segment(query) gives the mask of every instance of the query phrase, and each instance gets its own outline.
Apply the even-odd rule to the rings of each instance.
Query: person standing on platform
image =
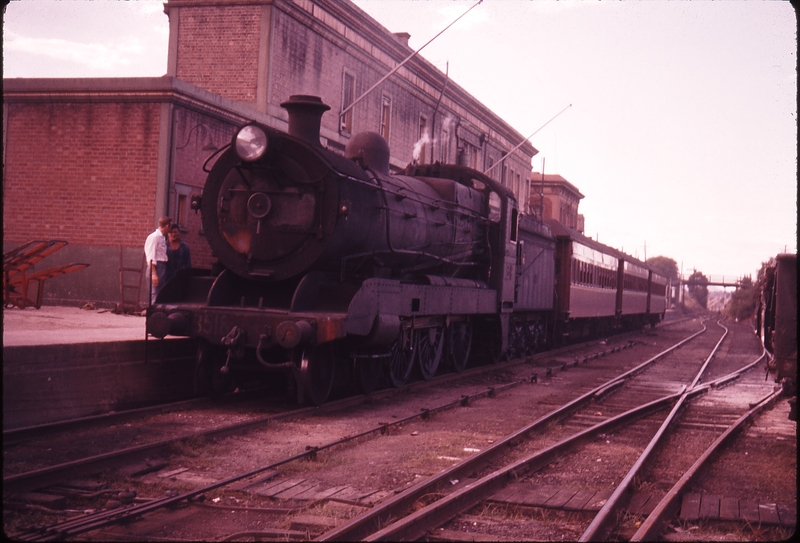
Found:
[[[164,281],[165,283],[175,275],[178,270],[191,268],[191,261],[190,250],[188,246],[180,237],[180,231],[178,225],[173,223],[170,227],[168,234],[167,253],[167,271]]]
[[[158,228],[147,237],[144,247],[145,255],[151,279],[151,304],[155,302],[156,296],[165,282],[165,277],[167,270],[167,241],[165,236],[169,230],[172,220],[168,217],[161,217],[158,222]]]

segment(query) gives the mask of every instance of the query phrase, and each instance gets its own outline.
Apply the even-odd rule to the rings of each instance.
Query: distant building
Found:
[[[170,27],[167,75],[154,78],[82,79],[3,79],[4,252],[32,239],[65,239],[69,246],[48,259],[47,266],[70,262],[89,262],[87,269],[54,280],[45,287],[45,299],[51,303],[116,302],[120,300],[120,252],[134,265],[142,258],[143,242],[163,214],[173,217],[181,227],[183,239],[191,246],[193,265],[207,268],[213,259],[197,214],[190,210],[191,197],[201,193],[205,181],[204,162],[228,144],[236,128],[251,119],[285,131],[288,126],[287,112],[279,104],[294,94],[318,95],[332,109],[322,117],[321,144],[339,153],[353,134],[367,130],[382,134],[391,148],[390,167],[396,172],[412,161],[456,163],[484,171],[501,161],[489,174],[515,192],[522,211],[527,211],[531,159],[538,151],[528,142],[511,152],[525,138],[425,59],[416,56],[344,115],[342,111],[412,53],[405,33],[392,34],[348,0],[170,0],[164,4]]]
[[[553,219],[570,228],[582,233],[584,232],[584,216],[578,213],[578,208],[580,201],[584,196],[576,187],[558,174],[545,174],[532,172],[530,182],[530,194],[529,205],[532,213],[545,219]]]

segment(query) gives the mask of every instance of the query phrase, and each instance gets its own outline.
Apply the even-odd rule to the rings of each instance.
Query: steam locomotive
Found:
[[[409,165],[401,176],[389,173],[389,146],[381,136],[370,132],[353,135],[342,156],[320,146],[320,118],[329,107],[315,96],[295,95],[282,104],[289,116],[288,134],[253,122],[240,128],[211,169],[201,197],[192,206],[201,212],[203,231],[218,262],[213,270],[183,270],[164,286],[147,312],[147,332],[155,337],[188,336],[199,340],[195,380],[198,392],[223,392],[233,376],[276,371],[287,376],[287,386],[296,387],[298,399],[318,405],[326,401],[335,383],[348,381],[369,393],[383,376],[391,386],[402,387],[415,371],[427,380],[441,370],[462,371],[471,359],[494,361],[524,355],[570,340],[657,323],[666,310],[666,279],[641,262],[552,221],[543,221],[521,213],[512,192],[486,175],[463,166],[448,164]]]

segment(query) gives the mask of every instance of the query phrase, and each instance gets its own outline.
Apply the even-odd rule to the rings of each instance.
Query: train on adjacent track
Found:
[[[767,368],[769,372],[775,373],[775,381],[781,384],[785,395],[789,397],[790,407],[790,420],[796,420],[797,372],[797,254],[782,253],[771,259],[759,284],[759,296],[756,320],[756,332],[762,340],[765,348],[770,354],[770,361]]]
[[[283,373],[300,400],[319,405],[326,401],[335,383],[351,382],[367,393],[384,377],[390,386],[401,387],[416,373],[427,380],[443,369],[462,371],[471,360],[493,360],[526,355],[561,343],[659,323],[666,309],[667,279],[644,263],[551,220],[543,220],[521,213],[512,192],[495,180],[473,169],[453,164],[411,164],[400,174],[390,174],[388,143],[376,133],[358,133],[349,140],[343,156],[321,147],[319,134],[322,114],[330,108],[315,96],[295,95],[281,105],[289,112],[288,134],[254,122],[241,127],[211,168],[202,195],[191,203],[201,213],[203,231],[216,259],[215,268],[182,270],[162,289],[147,311],[147,332],[155,337],[188,336],[199,340],[195,380],[198,391],[222,392],[234,377],[253,378],[253,373]]]

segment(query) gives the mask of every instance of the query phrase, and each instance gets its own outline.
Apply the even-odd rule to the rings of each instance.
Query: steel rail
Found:
[[[710,363],[713,359],[720,347],[722,343],[727,336],[729,332],[728,328],[721,324],[721,321],[717,321],[717,325],[724,329],[724,333],[710,354],[706,359],[703,365],[698,372],[692,382],[689,386],[690,389],[694,388],[702,378],[706,371]]]
[[[379,431],[385,433],[388,427],[402,424],[416,417],[426,418],[430,414],[460,405],[467,406],[470,400],[485,396],[493,396],[496,392],[522,383],[536,381],[536,373],[530,377],[495,387],[470,395],[466,395],[457,400],[432,409],[422,409],[421,412],[368,430],[323,446],[315,447],[307,447],[306,451],[247,473],[238,475],[212,485],[177,496],[155,500],[123,510],[107,511],[65,523],[45,527],[33,534],[18,534],[19,539],[34,540],[44,540],[82,533],[129,518],[140,516],[150,511],[165,507],[184,500],[190,500],[201,494],[246,478],[252,477],[265,471],[302,458],[314,458],[317,452]],[[324,412],[366,401],[369,395],[365,395],[333,402],[320,407],[310,407],[281,414],[268,416],[227,427],[211,430],[228,433],[239,430],[243,427],[260,423],[267,424],[271,420],[301,415],[312,411]],[[431,386],[436,382],[440,383],[496,370],[521,364],[535,357],[531,356],[494,365],[484,366],[456,374],[450,374],[436,380],[419,382],[398,390],[391,389],[384,391],[382,395],[393,395],[399,392],[407,392],[415,388]],[[33,471],[19,476],[29,476],[26,481],[31,485],[40,478],[53,477],[55,472],[52,468],[46,468],[44,473],[37,472],[33,478]],[[75,477],[75,471],[88,466],[83,460],[69,465],[66,469],[76,468],[68,474]],[[574,345],[536,355],[536,357],[547,356],[574,349]],[[705,331],[704,329],[678,343],[664,352],[670,352]],[[622,375],[628,375],[644,365],[640,365]],[[661,357],[657,355],[647,362],[652,362]],[[178,441],[189,437],[184,436],[171,441]],[[137,446],[135,452],[141,452]],[[112,460],[110,456],[103,460]]]
[[[75,429],[98,422],[106,422],[117,423],[153,414],[160,414],[166,412],[179,411],[198,403],[197,398],[158,406],[151,406],[116,412],[112,412],[35,425],[3,430],[2,435],[4,446],[43,435],[69,429]]]
[[[502,487],[510,476],[518,477],[523,468],[528,471],[538,469],[548,463],[562,451],[550,449],[563,447],[568,448],[577,444],[588,438],[584,433],[598,433],[602,430],[607,431],[606,422],[615,427],[629,421],[616,421],[626,413],[573,436],[560,443],[495,472],[478,481],[474,482],[453,494],[421,509],[364,538],[367,541],[411,540],[424,536],[429,528],[440,525],[459,513],[476,505]],[[685,385],[681,393],[672,396],[672,398],[685,399],[707,392],[713,385],[709,383],[688,389]],[[697,375],[702,375],[727,334],[727,328],[725,334],[716,345]],[[752,368],[755,363],[746,366],[734,373],[740,374]],[[679,412],[680,406],[676,405],[672,410],[673,414]],[[661,427],[666,429],[667,422]]]
[[[443,375],[431,380],[411,383],[399,389],[390,388],[365,395],[360,395],[331,402],[319,407],[306,407],[278,414],[267,415],[232,425],[226,425],[208,430],[189,433],[168,439],[132,447],[22,473],[4,476],[3,481],[4,491],[27,491],[51,484],[61,478],[73,478],[85,475],[125,458],[134,458],[154,452],[184,440],[201,437],[223,437],[229,434],[267,425],[273,421],[289,419],[313,413],[327,413],[366,402],[443,384],[456,380],[487,373],[501,369],[520,365],[532,359],[555,355],[573,350],[577,345],[571,345],[565,347],[497,364],[480,366],[462,372]],[[101,415],[98,420],[103,420]]]
[[[3,477],[4,490],[26,491],[38,488],[64,477],[76,477],[84,475],[125,458],[133,458],[158,451],[178,442],[194,438],[223,437],[231,433],[244,431],[268,425],[272,422],[312,414],[326,413],[364,403],[368,398],[372,400],[386,396],[391,396],[401,391],[394,389],[389,389],[368,395],[361,395],[332,402],[319,407],[306,407],[289,411],[285,413],[267,415],[238,423],[190,433],[179,436],[131,447],[39,469]],[[489,367],[479,367],[457,375],[461,377],[489,371]],[[431,381],[412,384],[400,390],[407,392],[420,387]],[[436,383],[440,384],[454,377],[448,375],[440,378]],[[103,417],[96,419],[102,421]]]
[[[314,459],[319,451],[331,448],[378,432],[385,434],[390,426],[398,426],[417,418],[427,418],[430,414],[455,407],[468,405],[469,401],[483,397],[492,397],[499,391],[511,388],[535,380],[532,378],[525,378],[481,391],[431,409],[423,409],[419,412],[390,423],[382,423],[365,431],[316,447],[307,446],[305,451],[259,468],[180,495],[147,502],[127,509],[106,511],[47,527],[35,533],[16,534],[15,538],[29,541],[46,540],[76,535],[127,519],[134,518],[155,510],[186,500],[190,500],[204,493],[276,468],[288,463],[305,458]],[[302,411],[313,410],[318,408],[308,408]]]
[[[204,493],[261,473],[292,461],[307,457],[310,453],[307,451],[257,469],[246,473],[240,474],[207,486],[175,496],[155,500],[129,508],[106,511],[44,528],[34,534],[16,534],[15,539],[26,541],[40,541],[61,540],[69,536],[73,536],[124,520],[138,517],[151,511],[157,510],[185,500],[190,500]]]
[[[685,385],[681,391],[641,405],[577,433],[561,441],[493,472],[467,485],[453,493],[407,516],[364,538],[365,541],[387,541],[414,540],[423,536],[429,529],[439,525],[461,512],[476,505],[496,492],[510,480],[517,479],[525,473],[538,470],[559,455],[603,432],[607,432],[665,408],[685,393]]]
[[[591,435],[610,429],[639,418],[631,414],[645,406],[630,411],[581,432],[563,441],[504,468],[498,470],[452,494],[419,510],[364,538],[365,541],[413,540],[425,535],[430,527],[440,525],[462,511],[471,508],[506,484],[507,479],[511,477],[518,478],[523,468],[530,472],[547,464],[561,451],[582,442]],[[697,386],[695,378],[691,391],[684,386],[683,391],[668,398],[683,400],[706,392],[717,384],[729,381],[732,375],[740,375],[750,369],[762,359],[763,355],[758,360],[715,382]],[[698,377],[704,373],[710,361],[715,355],[729,331],[723,326],[725,333],[717,343],[704,364],[698,372]],[[676,403],[671,416],[678,412],[681,406]],[[647,407],[663,401],[666,397],[650,403]],[[605,385],[602,390],[607,390],[610,385]],[[666,428],[668,421],[661,428]]]
[[[678,415],[689,398],[689,393],[697,389],[697,384],[730,331],[718,321],[717,325],[724,329],[724,333],[698,371],[687,390],[678,400],[655,434],[631,468],[583,533],[579,541],[598,541],[603,532],[616,517],[618,512],[622,510],[624,503],[630,496],[631,486],[634,480],[644,468],[651,454],[659,444],[674,422],[678,419]],[[708,391],[710,387],[703,387],[703,392]]]
[[[647,367],[705,332],[707,328],[703,325],[703,329],[690,336],[633,368],[580,396],[493,444],[482,451],[419,483],[341,526],[329,531],[318,538],[317,541],[352,541],[366,538],[378,528],[408,509],[421,497],[449,484],[452,479],[464,478],[495,457],[501,455],[507,448],[515,445],[531,432],[571,413],[607,391],[609,387],[637,374]]]
[[[196,398],[174,402],[118,411],[114,411],[83,417],[3,430],[2,436],[4,445],[14,444],[29,439],[40,437],[47,434],[57,433],[61,431],[77,429],[97,423],[116,424],[153,415],[176,412],[180,412],[199,407],[215,405],[219,403],[237,403],[250,400],[258,393],[263,393],[262,389],[252,389],[221,398],[215,401],[208,398]]]
[[[774,403],[781,394],[782,390],[777,390],[763,398],[751,409],[735,422],[719,437],[711,445],[695,462],[692,466],[667,493],[631,538],[630,541],[641,541],[654,540],[669,517],[673,516],[677,508],[677,498],[690,483],[705,464],[713,455],[720,448],[748,423],[752,422],[755,417],[768,406]]]
[[[63,478],[78,477],[98,471],[123,459],[133,459],[165,448],[171,445],[188,439],[200,437],[223,437],[231,433],[239,432],[267,425],[275,421],[300,416],[314,412],[318,408],[308,407],[281,414],[273,415],[268,415],[250,420],[183,435],[84,458],[77,460],[22,473],[4,476],[3,480],[4,492],[15,492],[31,490],[52,484]],[[364,400],[361,396],[359,403]]]

